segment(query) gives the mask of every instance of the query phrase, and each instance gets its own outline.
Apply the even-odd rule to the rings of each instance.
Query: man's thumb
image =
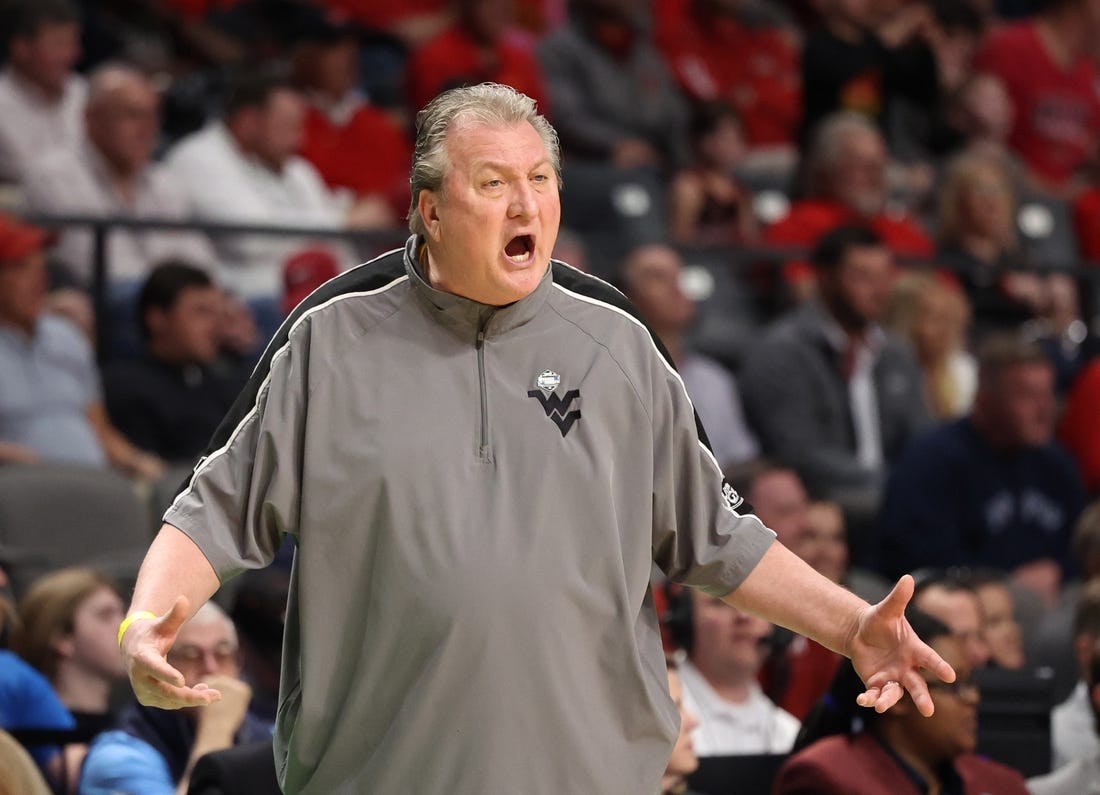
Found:
[[[188,620],[190,611],[190,606],[188,598],[183,595],[179,595],[169,611],[160,618],[158,629],[162,634],[166,634],[174,636],[182,625]]]

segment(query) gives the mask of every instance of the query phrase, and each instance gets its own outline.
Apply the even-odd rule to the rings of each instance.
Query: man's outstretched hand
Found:
[[[122,638],[121,649],[133,689],[138,700],[143,705],[169,709],[205,705],[221,699],[221,692],[202,683],[188,686],[182,674],[168,663],[167,656],[175,641],[179,629],[189,616],[189,600],[181,594],[168,612],[154,619],[139,619],[130,624]]]
[[[877,604],[869,606],[859,615],[848,646],[848,656],[868,689],[857,698],[859,706],[870,707],[881,713],[893,706],[908,691],[921,714],[929,717],[935,710],[922,669],[947,682],[954,682],[955,673],[951,666],[917,636],[905,617],[904,611],[914,592],[914,579],[904,574],[887,597]]]

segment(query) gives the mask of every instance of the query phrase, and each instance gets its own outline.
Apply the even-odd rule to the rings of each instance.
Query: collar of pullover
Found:
[[[476,337],[479,330],[484,330],[486,337],[502,334],[526,323],[536,315],[546,300],[553,283],[549,266],[535,290],[520,300],[506,306],[498,307],[483,304],[464,297],[438,290],[428,284],[419,261],[419,253],[424,241],[416,236],[411,236],[405,245],[404,259],[405,269],[416,292],[437,320],[463,337]]]

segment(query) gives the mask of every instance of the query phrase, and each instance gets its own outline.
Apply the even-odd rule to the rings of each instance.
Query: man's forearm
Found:
[[[191,615],[215,593],[220,584],[219,578],[204,554],[188,536],[174,526],[165,523],[158,533],[144,559],[137,580],[129,613],[147,610],[159,615],[166,613],[181,594],[189,599]]]
[[[776,540],[741,585],[724,599],[734,607],[760,616],[808,637],[841,654],[850,655],[850,644],[856,630],[859,614],[868,606],[865,601],[821,575]]]

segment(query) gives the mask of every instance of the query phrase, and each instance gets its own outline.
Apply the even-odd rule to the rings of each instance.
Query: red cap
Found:
[[[301,301],[323,283],[337,275],[339,269],[337,260],[331,252],[322,248],[308,248],[285,260],[283,271],[284,285],[283,312],[288,316]]]
[[[45,231],[32,226],[28,225],[5,213],[0,213],[0,265],[20,260],[30,254],[40,250],[47,244],[49,237]]]

